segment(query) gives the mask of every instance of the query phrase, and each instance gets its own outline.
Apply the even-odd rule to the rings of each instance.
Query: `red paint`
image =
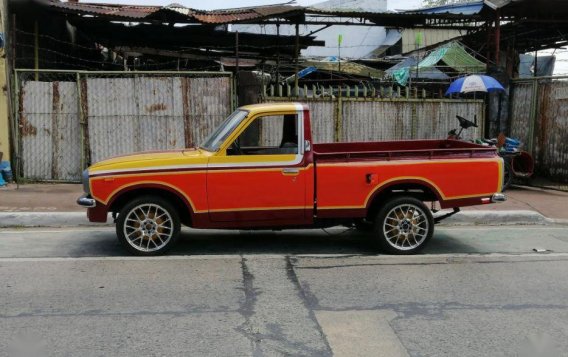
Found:
[[[139,189],[160,189],[178,196],[189,210],[192,226],[198,228],[259,228],[308,226],[320,219],[349,219],[366,217],[373,204],[382,193],[400,187],[422,188],[434,194],[443,208],[449,208],[480,204],[500,189],[501,160],[494,148],[453,140],[420,140],[361,143],[312,144],[312,150],[305,153],[301,162],[293,166],[275,163],[269,167],[193,167],[158,170],[154,168],[92,175],[90,179],[92,195],[98,202],[97,207],[88,210],[89,220],[99,222],[105,219],[109,208],[123,195]],[[312,138],[309,111],[304,105],[304,136],[310,143]],[[298,171],[290,173],[290,168]]]

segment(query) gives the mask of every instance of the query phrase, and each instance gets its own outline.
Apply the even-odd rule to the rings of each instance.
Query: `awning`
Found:
[[[444,45],[436,49],[427,56],[416,66],[419,73],[421,69],[427,69],[437,67],[443,62],[444,66],[450,68],[454,71],[461,74],[466,74],[481,73],[485,72],[486,66],[484,63],[478,60],[467,52],[462,45],[455,41]],[[400,84],[405,86],[410,76],[410,66],[397,69],[392,72],[392,75],[399,84]]]
[[[414,78],[422,79],[443,80],[447,80],[451,77],[434,67],[426,68],[421,68],[416,66],[418,62],[416,58],[410,57],[390,68],[386,70],[386,74],[390,77],[395,78],[395,72],[401,69],[408,69],[408,76]],[[405,79],[408,80],[408,78]]]
[[[304,66],[311,66],[315,67],[319,70],[336,72],[364,77],[375,78],[381,78],[384,76],[384,72],[380,70],[360,64],[352,62],[341,62],[341,64],[337,61],[305,61],[301,63]]]

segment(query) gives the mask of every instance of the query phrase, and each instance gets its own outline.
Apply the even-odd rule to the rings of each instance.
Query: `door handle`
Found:
[[[282,174],[285,175],[298,175],[300,171],[298,168],[286,168],[282,170]]]

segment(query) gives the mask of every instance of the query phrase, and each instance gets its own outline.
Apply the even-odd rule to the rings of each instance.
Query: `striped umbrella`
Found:
[[[497,80],[492,77],[485,75],[471,75],[464,77],[462,77],[451,83],[445,95],[456,93],[483,92],[487,92],[500,90],[504,91],[505,90],[501,84]]]

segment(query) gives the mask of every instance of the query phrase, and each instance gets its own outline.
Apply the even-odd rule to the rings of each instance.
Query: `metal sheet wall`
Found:
[[[335,133],[335,120],[337,113],[337,103],[328,100],[324,101],[320,100],[311,101],[307,100],[305,101],[310,107],[311,125],[313,136],[313,142],[318,143],[333,142]]]
[[[403,102],[371,101],[344,101],[342,113],[342,140],[346,142],[376,141],[412,139],[412,107]]]
[[[34,180],[77,180],[80,176],[81,169],[80,130],[80,124],[77,118],[78,107],[77,100],[77,87],[75,82],[39,82],[32,81],[23,83],[21,94],[19,123],[20,127],[22,169],[26,178]]]
[[[522,141],[527,147],[530,143],[529,134],[531,126],[531,112],[533,96],[533,87],[532,83],[528,83],[517,83],[512,86],[512,91],[511,108],[510,112],[511,122],[509,135]]]
[[[537,173],[558,182],[568,182],[568,83],[565,78],[561,79],[547,78],[536,78],[531,80],[515,81],[512,85],[512,91],[510,129],[509,135],[524,142],[524,148],[534,156]]]
[[[450,130],[460,127],[455,115],[460,115],[473,121],[476,115],[480,128],[471,128],[463,133],[465,140],[482,137],[484,118],[484,102],[479,100],[406,100],[370,99],[360,100],[353,98],[316,99],[312,98],[300,98],[301,102],[308,104],[311,110],[312,128],[315,143],[333,142],[340,141],[348,142],[401,140],[412,139],[435,139],[446,138]],[[289,100],[285,98],[274,97],[266,98],[266,102]]]
[[[181,90],[187,100],[186,117],[186,145],[191,146],[201,144],[209,134],[214,129],[232,112],[231,107],[231,78],[227,77],[214,77],[212,78],[185,78],[187,91]],[[184,85],[182,81],[182,89]]]
[[[97,162],[109,157],[141,151],[176,149],[193,146],[203,141],[207,134],[232,112],[232,78],[229,74],[210,73],[212,75],[185,73],[167,75],[120,73],[105,74],[91,73],[69,73],[47,72],[36,78],[31,72],[19,72],[18,110],[17,115],[20,126],[19,143],[20,160],[18,174],[26,179],[76,181],[80,179],[83,167],[89,162]],[[67,81],[54,80],[59,75],[66,77]],[[78,78],[80,82],[68,80]],[[82,130],[83,122],[86,130]]]
[[[483,136],[484,114],[484,104],[481,102],[462,102],[453,100],[451,101],[432,101],[417,103],[416,108],[416,115],[417,119],[415,127],[415,139],[438,139],[447,137],[449,131],[453,129],[459,129],[459,123],[455,116],[459,115],[474,122],[477,117],[478,128],[473,127],[463,131],[461,135],[464,140],[472,140]]]

